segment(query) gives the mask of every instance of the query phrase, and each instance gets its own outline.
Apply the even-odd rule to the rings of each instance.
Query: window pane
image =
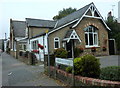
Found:
[[[55,44],[55,48],[59,48],[59,44],[56,40]]]
[[[97,45],[97,34],[94,34],[94,45]]]
[[[89,45],[93,45],[93,34],[91,33],[89,33]]]
[[[85,34],[85,40],[87,46],[88,44],[88,34]]]

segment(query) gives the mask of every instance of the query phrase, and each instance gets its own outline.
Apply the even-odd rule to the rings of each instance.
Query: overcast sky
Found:
[[[7,33],[7,37],[9,37],[9,29],[10,31],[9,25],[9,21],[11,17],[14,20],[23,20],[24,22],[25,18],[36,18],[41,19],[52,20],[53,16],[57,15],[59,10],[62,10],[64,8],[68,8],[70,7],[79,9],[84,6],[92,2],[94,2],[94,3],[98,10],[101,14],[103,18],[107,17],[107,13],[110,11],[112,11],[112,6],[114,10],[114,15],[117,19],[118,15],[118,1],[120,1],[120,0],[0,0],[0,12],[1,10],[0,17],[0,39],[6,38],[4,37],[6,32]],[[113,6],[114,5],[116,6]]]

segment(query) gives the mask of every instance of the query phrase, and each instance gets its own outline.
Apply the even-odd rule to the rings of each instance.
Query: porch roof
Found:
[[[80,43],[81,41],[78,35],[74,29],[72,29],[67,31],[65,36],[63,40],[64,41],[70,42],[68,41],[72,40],[79,40]]]

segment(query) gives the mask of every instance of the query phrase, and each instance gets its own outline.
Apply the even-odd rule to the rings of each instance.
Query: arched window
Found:
[[[55,37],[54,40],[54,49],[60,48],[60,42],[58,37]]]
[[[85,33],[85,37],[86,47],[94,46],[98,46],[98,29],[96,27],[92,26],[88,26],[88,27],[84,29]]]

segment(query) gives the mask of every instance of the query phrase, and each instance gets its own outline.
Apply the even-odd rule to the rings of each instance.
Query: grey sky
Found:
[[[117,19],[118,15],[118,1],[120,1],[120,0],[0,0],[0,12],[1,10],[0,19],[0,39],[3,38],[4,38],[4,34],[7,33],[7,37],[9,37],[9,21],[11,17],[14,20],[25,20],[25,18],[32,18],[45,19],[52,20],[52,17],[56,15],[57,13],[58,15],[58,11],[64,9],[62,8],[66,8],[70,7],[79,9],[84,6],[92,2],[94,2],[94,3],[99,11],[103,17],[103,18],[107,17],[107,13],[110,11],[112,11],[112,5],[116,5],[114,7],[114,15]]]

